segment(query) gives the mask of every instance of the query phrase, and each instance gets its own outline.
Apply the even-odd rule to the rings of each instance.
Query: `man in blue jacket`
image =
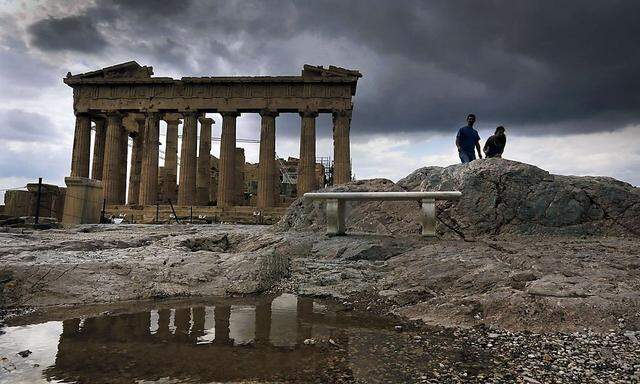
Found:
[[[458,149],[460,159],[462,163],[467,163],[476,159],[474,149],[477,150],[478,157],[482,159],[481,148],[479,143],[480,137],[477,131],[473,128],[476,118],[474,114],[469,114],[467,118],[467,125],[459,129],[456,138],[456,145]]]

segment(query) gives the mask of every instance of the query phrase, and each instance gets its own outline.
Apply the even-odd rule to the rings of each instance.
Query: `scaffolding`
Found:
[[[288,184],[297,184],[297,172],[290,172],[283,159],[281,158],[276,154],[276,159],[278,163],[278,167],[282,176],[282,182]]]
[[[333,168],[332,161],[331,157],[316,157],[316,163],[322,165],[324,169],[324,177],[325,183],[322,187],[333,184]]]

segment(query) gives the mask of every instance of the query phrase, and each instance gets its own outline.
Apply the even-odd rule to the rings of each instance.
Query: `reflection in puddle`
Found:
[[[310,299],[285,294],[274,298],[257,300],[251,303],[219,302],[208,304],[157,304],[156,308],[134,313],[110,314],[4,328],[7,334],[0,337],[0,355],[6,358],[3,362],[14,366],[0,367],[0,382],[15,383],[28,382],[127,383],[163,381],[180,382],[304,381],[321,381],[333,372],[357,373],[366,378],[366,370],[358,370],[364,352],[357,349],[363,338],[396,337],[387,324],[381,329],[382,322],[346,312],[337,312]],[[303,341],[310,338],[330,340],[336,344],[308,346]],[[34,353],[26,359],[16,357],[16,351],[31,349]]]

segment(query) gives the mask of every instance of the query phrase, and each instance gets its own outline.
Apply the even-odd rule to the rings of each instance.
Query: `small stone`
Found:
[[[305,345],[315,345],[316,343],[315,339],[305,339],[304,342]]]
[[[378,292],[378,295],[382,297],[388,298],[393,296],[398,295],[399,291],[395,290],[382,290]]]
[[[638,343],[639,342],[637,337],[636,336],[636,332],[632,331],[625,331],[624,334],[630,341],[634,343]]]
[[[539,381],[527,376],[523,376],[523,378],[526,383],[535,384],[540,384],[540,382]]]
[[[33,353],[29,350],[25,350],[18,352],[18,355],[21,357],[25,358],[29,356],[29,355]]]
[[[396,325],[394,328],[396,332],[402,332],[403,328],[401,325]]]

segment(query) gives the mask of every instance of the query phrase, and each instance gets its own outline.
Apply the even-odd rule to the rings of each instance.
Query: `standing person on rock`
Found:
[[[506,145],[506,141],[505,128],[502,126],[498,126],[495,131],[494,135],[490,136],[487,140],[483,148],[486,158],[501,158]]]
[[[473,127],[477,117],[473,114],[469,114],[467,117],[467,125],[459,129],[456,138],[456,145],[458,149],[460,159],[463,164],[468,163],[476,159],[474,150],[477,150],[478,157],[482,158],[480,143],[480,137],[477,131]]]

